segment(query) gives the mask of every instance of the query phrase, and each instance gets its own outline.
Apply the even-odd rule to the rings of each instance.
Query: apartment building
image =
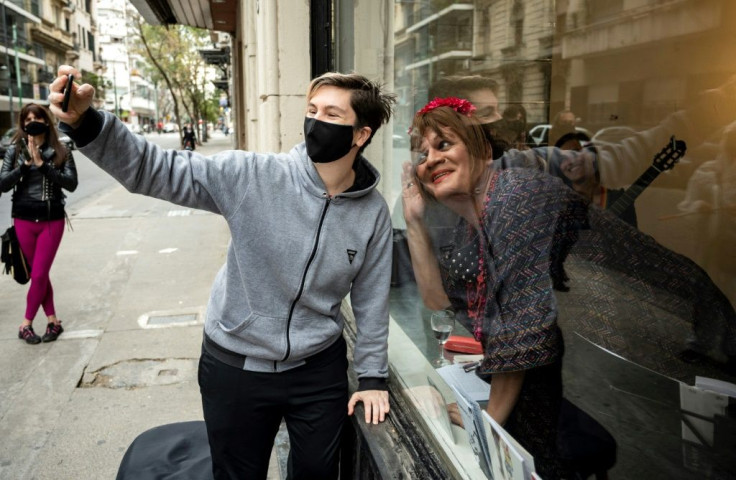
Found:
[[[54,79],[57,67],[62,64],[73,64],[82,71],[97,74],[102,69],[96,40],[97,32],[95,3],[90,0],[4,0],[0,5],[0,14],[2,18],[0,52],[0,129],[4,129],[15,123],[13,113],[19,111],[19,106],[29,102],[47,103],[48,83]]]

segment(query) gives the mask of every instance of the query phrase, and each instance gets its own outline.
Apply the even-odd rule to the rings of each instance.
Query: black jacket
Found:
[[[0,172],[0,191],[6,192],[14,188],[12,199],[12,217],[32,221],[55,220],[64,218],[65,195],[62,190],[74,191],[78,185],[77,172],[71,151],[67,150],[65,161],[60,168],[55,167],[53,163],[55,152],[51,147],[44,145],[41,149],[41,156],[44,162],[41,167],[27,166],[16,152],[16,148],[13,144],[7,149]]]

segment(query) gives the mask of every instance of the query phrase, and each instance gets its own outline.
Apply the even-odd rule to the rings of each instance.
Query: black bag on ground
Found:
[[[27,262],[25,257],[20,248],[14,226],[10,226],[2,235],[2,246],[0,252],[0,259],[3,264],[3,272],[6,274],[11,274],[16,281],[21,284],[26,284],[30,279],[30,267]]]

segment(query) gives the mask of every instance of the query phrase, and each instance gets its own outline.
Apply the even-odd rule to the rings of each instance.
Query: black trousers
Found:
[[[347,415],[348,392],[346,346],[342,336],[332,346],[309,359],[305,365],[280,373],[263,373],[246,371],[223,363],[203,349],[199,364],[198,377],[213,465],[213,473],[216,480],[237,480],[266,479],[269,461],[275,438],[282,419],[286,422],[291,448],[288,461],[288,480],[311,479],[337,479],[339,452],[342,428]]]

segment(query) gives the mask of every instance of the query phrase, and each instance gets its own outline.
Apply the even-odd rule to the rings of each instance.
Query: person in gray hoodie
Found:
[[[232,234],[226,261],[214,280],[208,304],[198,375],[215,479],[266,478],[271,449],[282,418],[290,435],[289,478],[337,478],[339,438],[347,414],[352,414],[356,403],[363,401],[366,422],[380,423],[389,411],[387,387],[388,301],[391,271],[392,230],[387,205],[376,189],[380,173],[360,154],[379,128],[389,120],[396,96],[383,92],[379,85],[358,74],[327,73],[310,82],[303,130],[306,141],[281,154],[228,151],[206,157],[192,151],[165,150],[129,132],[122,122],[110,113],[91,109],[94,87],[74,84],[67,112],[60,109],[67,75],[81,76],[72,66],[61,66],[50,88],[50,108],[83,153],[132,192],[223,215]],[[348,293],[358,328],[353,364],[359,380],[358,390],[348,399],[346,344],[342,336],[344,319],[340,311],[342,301]]]

